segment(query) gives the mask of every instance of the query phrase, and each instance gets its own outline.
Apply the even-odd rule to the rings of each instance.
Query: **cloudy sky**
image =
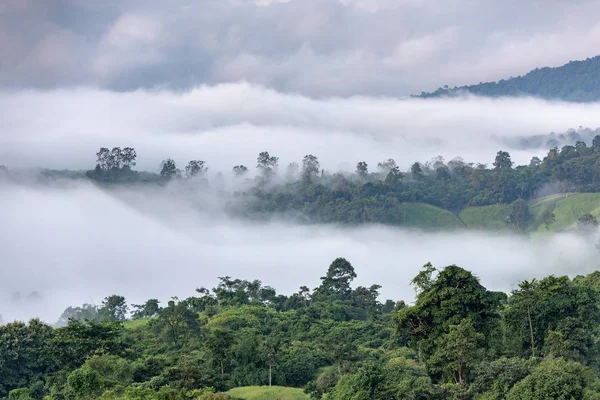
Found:
[[[530,0],[451,0],[440,2],[417,0],[172,0],[3,0],[0,4],[0,85],[6,88],[48,88],[84,86],[120,91],[148,88],[188,89],[203,84],[244,81],[283,91],[312,96],[384,95],[402,96],[446,85],[459,85],[516,76],[539,66],[555,66],[596,55],[600,44],[599,3],[594,1]]]

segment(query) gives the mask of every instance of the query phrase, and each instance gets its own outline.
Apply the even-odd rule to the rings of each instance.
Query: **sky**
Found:
[[[418,0],[175,0],[167,2],[159,0],[5,0],[0,5],[0,87],[16,89],[28,88],[47,89],[84,86],[117,91],[165,88],[180,91],[198,86],[243,81],[271,88],[277,91],[315,97],[362,95],[395,97],[434,90],[439,86],[468,84],[517,76],[537,67],[561,65],[571,60],[596,56],[600,43],[600,23],[597,18],[600,7],[597,1],[527,0],[453,0],[438,2]]]
[[[372,171],[378,162],[393,158],[404,171],[415,161],[425,162],[440,154],[447,161],[459,155],[466,161],[491,165],[497,150],[507,150],[518,165],[545,154],[548,148],[522,148],[520,138],[562,132],[579,127],[600,128],[600,103],[578,104],[527,98],[487,98],[417,99],[408,96],[445,85],[461,85],[517,76],[539,66],[559,66],[569,61],[595,56],[600,46],[600,3],[593,1],[523,0],[452,0],[434,3],[418,0],[60,0],[2,0],[0,10],[0,165],[23,170],[40,168],[92,170],[99,147],[134,147],[138,154],[136,169],[158,172],[161,160],[172,157],[180,168],[191,159],[206,160],[211,176],[219,172],[230,177],[232,166],[243,164],[254,170],[257,153],[268,150],[284,166],[312,153],[329,172],[354,170],[358,161],[366,161]],[[521,280],[553,273],[575,275],[596,269],[596,248],[569,234],[530,239],[515,235],[474,232],[420,232],[372,225],[349,229],[278,222],[259,224],[227,217],[219,211],[215,195],[176,188],[101,189],[87,182],[0,181],[0,313],[5,321],[37,316],[54,323],[66,306],[101,302],[104,295],[123,294],[130,303],[193,295],[195,287],[216,285],[218,275],[260,280],[288,295],[304,284],[315,288],[333,258],[346,257],[356,266],[359,285],[382,284],[382,298],[411,301],[415,293],[408,283],[428,260],[440,267],[454,263],[474,271],[490,289],[509,291]]]

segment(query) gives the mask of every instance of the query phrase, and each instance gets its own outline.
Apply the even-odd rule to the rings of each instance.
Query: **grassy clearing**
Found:
[[[420,203],[404,203],[400,205],[404,217],[402,222],[404,226],[429,230],[435,229],[448,230],[453,230],[459,228],[464,228],[464,225],[458,217],[451,212],[428,204]]]
[[[127,329],[135,329],[139,327],[147,325],[151,319],[152,318],[142,318],[144,319],[130,320],[124,322],[124,327]]]
[[[269,387],[267,386],[251,386],[249,387],[242,387],[231,389],[227,394],[234,397],[249,400],[309,400],[310,397],[304,393],[302,389],[276,386]]]
[[[539,232],[543,232],[547,230],[541,221],[541,216],[545,210],[550,209],[555,215],[556,221],[549,227],[551,231],[558,232],[572,229],[576,227],[578,219],[584,214],[589,213],[600,219],[600,193],[581,193],[579,194],[573,194],[549,196],[549,198],[539,199],[532,201],[530,208],[532,214],[535,220],[532,227]]]
[[[467,228],[472,229],[479,229],[495,231],[507,230],[506,219],[510,211],[510,205],[503,204],[501,205],[495,205],[471,207],[466,208],[458,215]]]

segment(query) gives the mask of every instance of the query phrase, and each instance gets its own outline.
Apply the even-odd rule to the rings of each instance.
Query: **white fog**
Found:
[[[229,219],[210,210],[204,212],[193,206],[206,195],[179,193],[175,190],[105,190],[88,183],[58,183],[46,185],[1,184],[0,189],[0,220],[4,229],[0,230],[0,264],[2,268],[0,311],[5,320],[22,319],[38,316],[53,323],[67,306],[88,303],[99,304],[106,295],[123,294],[130,303],[139,303],[152,297],[166,302],[171,296],[188,297],[200,286],[212,287],[220,276],[259,280],[285,294],[293,293],[302,285],[317,287],[331,260],[341,256],[353,262],[358,275],[356,285],[381,284],[382,299],[412,301],[414,293],[409,283],[423,264],[429,261],[439,267],[456,264],[475,272],[489,289],[509,291],[521,280],[545,276],[552,273],[573,275],[588,273],[598,266],[595,248],[577,237],[566,234],[528,239],[521,236],[473,232],[450,232],[428,233],[378,226],[343,229],[330,226],[301,226],[284,223],[252,223]],[[26,299],[31,292],[39,292],[39,300]],[[13,298],[16,292],[21,293],[20,301]]]

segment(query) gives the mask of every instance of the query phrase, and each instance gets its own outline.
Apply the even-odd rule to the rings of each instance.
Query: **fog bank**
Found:
[[[414,293],[408,282],[428,260],[438,266],[456,264],[475,272],[489,289],[508,291],[515,287],[519,280],[551,274],[585,274],[597,267],[597,253],[594,246],[568,234],[532,239],[516,236],[477,232],[425,233],[378,226],[343,229],[329,226],[297,226],[281,223],[252,224],[201,211],[196,205],[205,201],[197,194],[179,195],[171,191],[157,191],[150,195],[130,189],[124,191],[102,190],[88,183],[80,182],[63,185],[38,186],[7,184],[0,185],[0,221],[5,229],[0,230],[0,313],[6,321],[37,316],[54,323],[64,308],[86,302],[99,304],[106,295],[123,294],[130,303],[139,303],[149,298],[158,298],[164,301],[175,295],[181,298],[193,295],[195,287],[216,285],[218,276],[260,280],[288,295],[302,285],[316,287],[331,261],[340,255],[352,262],[358,275],[357,285],[381,284],[382,299],[412,301]],[[34,291],[39,293],[39,299],[26,297]],[[17,291],[21,294],[20,300],[12,297]]]
[[[372,167],[384,159],[394,158],[404,170],[416,161],[426,161],[441,154],[448,160],[458,155],[469,161],[491,164],[498,150],[510,150],[514,162],[528,163],[532,155],[543,155],[543,150],[525,150],[517,141],[503,140],[565,131],[579,126],[600,127],[600,105],[552,102],[530,99],[488,99],[476,97],[432,100],[361,97],[317,99],[280,93],[263,87],[239,83],[201,87],[182,94],[143,91],[118,93],[89,89],[69,90],[0,92],[0,106],[4,112],[0,120],[0,164],[16,167],[35,167],[89,169],[95,166],[95,153],[101,147],[134,146],[138,154],[138,169],[157,171],[161,160],[171,157],[182,166],[191,159],[205,160],[212,171],[230,173],[232,166],[242,164],[254,168],[258,152],[266,150],[279,157],[281,165],[300,161],[306,153],[318,156],[324,168],[353,170],[358,161],[366,161]]]

